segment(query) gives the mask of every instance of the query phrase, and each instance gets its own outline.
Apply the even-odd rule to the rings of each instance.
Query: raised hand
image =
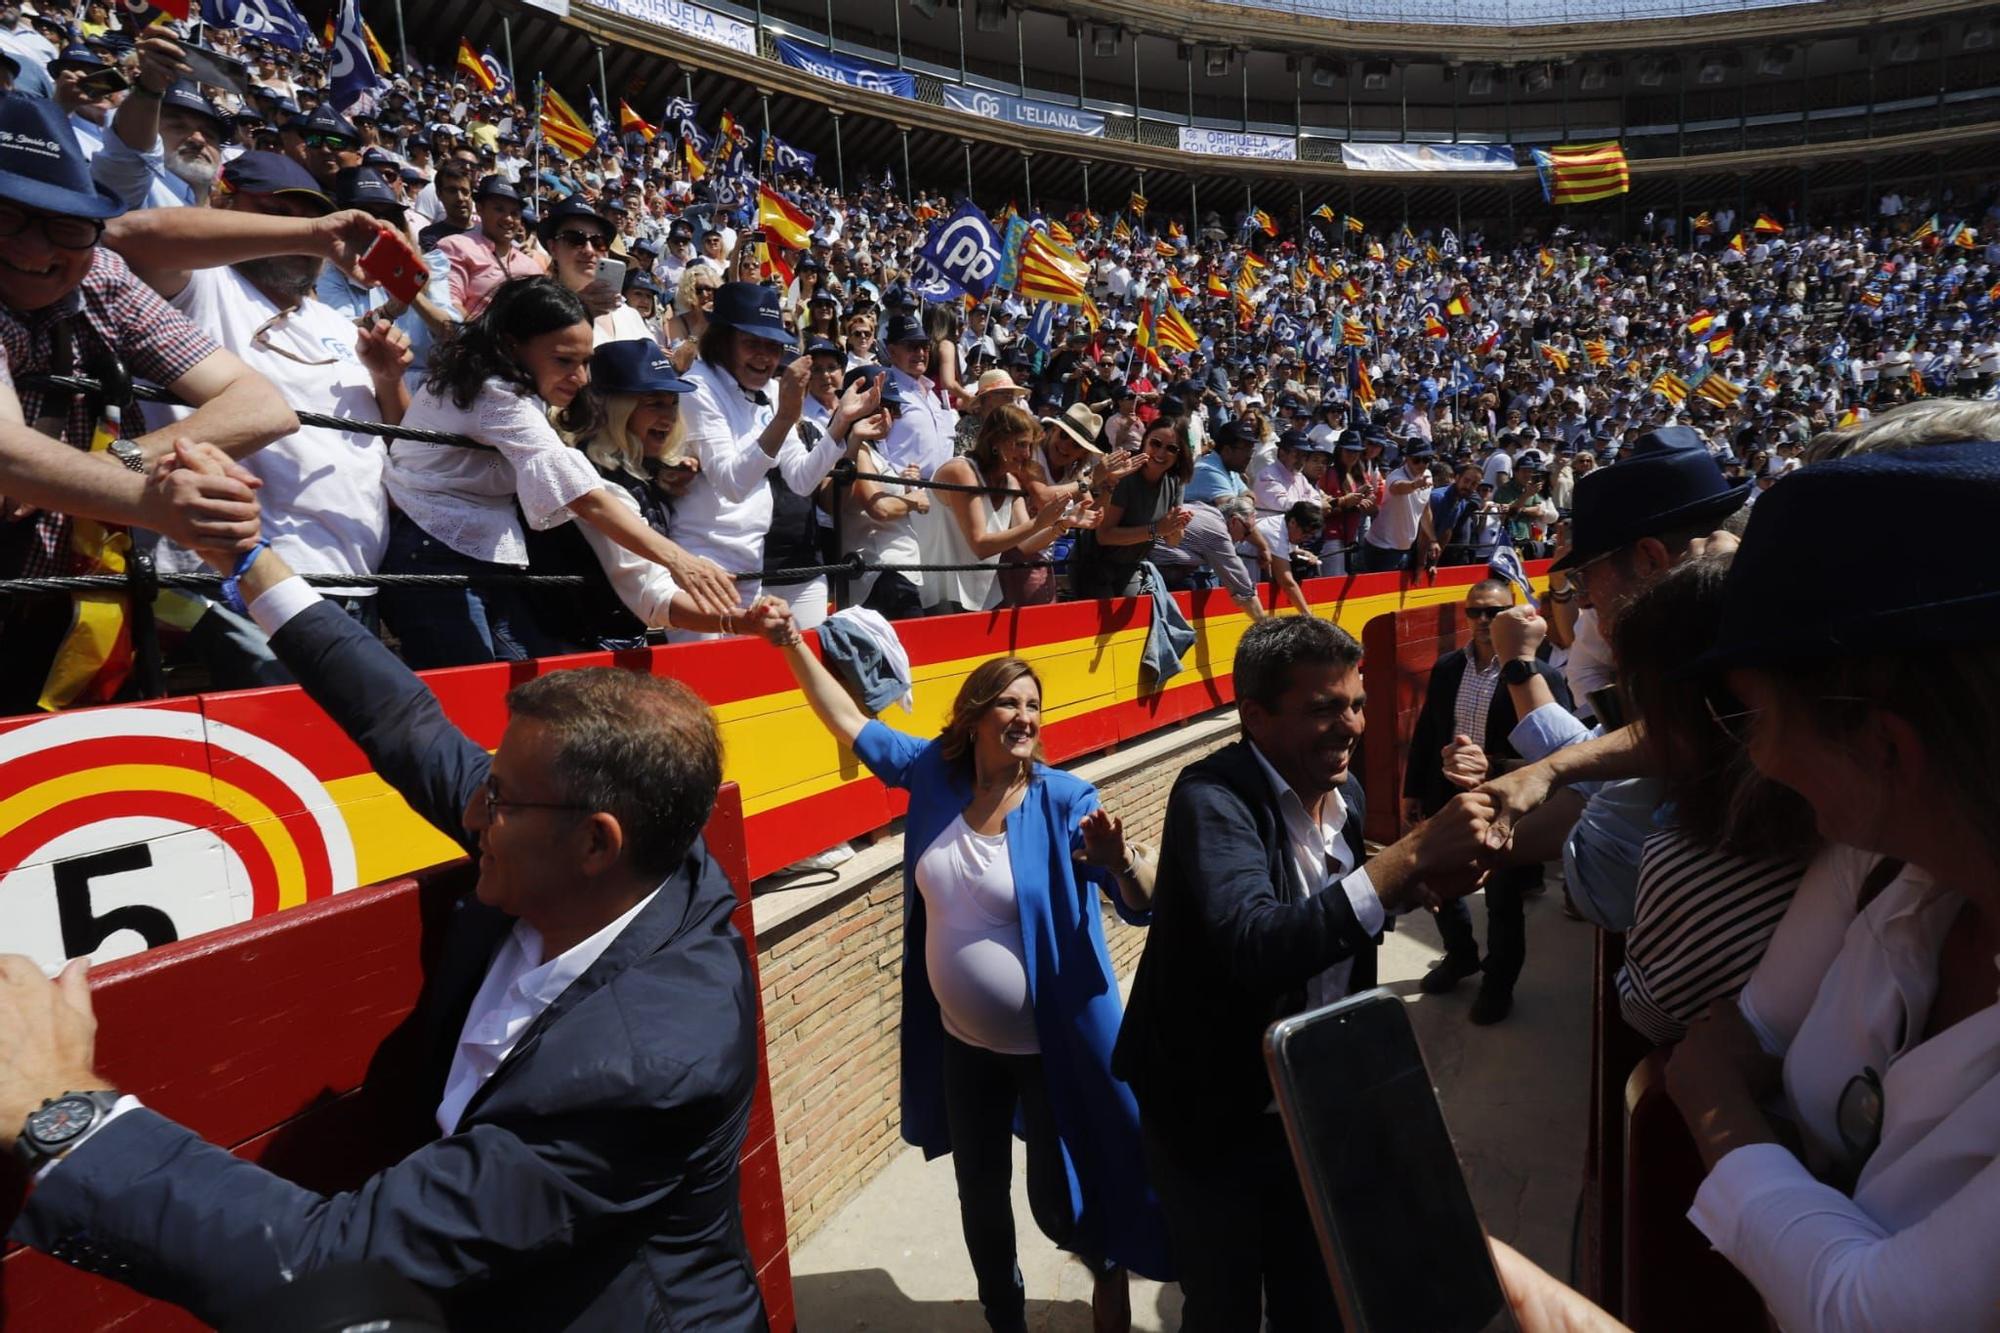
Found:
[[[356,346],[357,355],[364,366],[377,381],[399,379],[412,363],[413,355],[408,335],[385,319],[377,318],[359,326],[357,331]]]
[[[811,357],[799,356],[788,364],[781,374],[778,387],[778,418],[789,421],[796,421],[802,412],[812,368]]]
[[[741,629],[745,632],[759,635],[774,645],[785,646],[792,642],[798,634],[793,613],[788,603],[775,596],[767,595],[759,598],[750,606],[741,619]]]
[[[1074,855],[1078,861],[1107,870],[1120,870],[1128,864],[1130,857],[1122,826],[1122,820],[1100,807],[1085,816],[1079,825],[1084,847]]]
[[[1489,762],[1483,746],[1463,735],[1458,735],[1441,750],[1444,777],[1455,786],[1465,790],[1471,790],[1480,786],[1488,773]]]
[[[329,214],[313,222],[314,234],[319,243],[319,253],[347,273],[355,273],[361,258],[385,232],[394,236],[393,231],[364,210],[348,209]]]
[[[1503,610],[1493,621],[1493,645],[1496,653],[1503,662],[1533,657],[1547,636],[1548,625],[1533,606],[1522,604]]]
[[[146,36],[138,39],[134,48],[138,61],[137,82],[158,96],[168,91],[180,80],[192,77],[193,70],[184,60],[181,46],[164,36]]]

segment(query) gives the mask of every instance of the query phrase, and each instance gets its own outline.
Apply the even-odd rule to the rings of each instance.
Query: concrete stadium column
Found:
[[[1089,159],[1080,159],[1082,178],[1083,204],[1087,212],[1091,207],[1090,168]]]

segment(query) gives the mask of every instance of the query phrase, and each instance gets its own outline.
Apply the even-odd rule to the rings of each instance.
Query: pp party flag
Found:
[[[1551,364],[1558,373],[1567,373],[1571,367],[1567,353],[1549,344],[1540,343],[1535,346],[1542,358]]]
[[[556,90],[543,83],[541,90],[538,124],[543,137],[571,158],[578,158],[591,151],[595,144],[595,138],[586,123]]]
[[[1180,311],[1176,307],[1162,299],[1156,303],[1154,333],[1157,344],[1175,352],[1192,352],[1199,346],[1199,336]]]
[[[1597,201],[1628,192],[1630,187],[1629,167],[1621,145],[1616,140],[1531,151],[1548,202],[1559,206]]]
[[[1585,345],[1585,353],[1591,365],[1601,367],[1607,365],[1610,359],[1610,351],[1607,345],[1602,339],[1589,341]]]
[[[810,217],[792,203],[776,193],[768,186],[760,186],[757,195],[757,225],[791,250],[810,248],[812,225]]]
[[[296,53],[302,53],[311,27],[289,0],[203,0],[201,12],[204,23],[214,27],[231,27],[243,34],[276,44]],[[186,19],[189,9],[183,4],[177,17]]]
[[[1736,232],[1731,238],[1728,244],[1728,249],[1739,254],[1744,253],[1746,248],[1745,240],[1742,232]]]
[[[483,50],[480,59],[494,82],[494,93],[501,97],[510,97],[514,89],[514,83],[510,73],[489,46]]]
[[[796,147],[773,135],[767,145],[767,165],[779,175],[816,175],[817,154]]]
[[[588,102],[590,127],[595,143],[601,146],[609,147],[614,139],[610,123],[604,112],[595,89],[590,90]]]
[[[1785,229],[1784,224],[1778,221],[1767,214],[1760,213],[1753,224],[1752,229],[1753,233],[1759,235],[1782,235]]]
[[[1468,299],[1463,294],[1456,294],[1447,301],[1445,308],[1445,313],[1457,317],[1469,316],[1471,309]]]
[[[960,291],[982,298],[992,289],[1002,270],[1003,250],[998,231],[977,205],[967,200],[952,217],[931,230],[918,254]]]
[[[335,106],[344,112],[364,95],[372,92],[381,82],[377,66],[373,62],[370,39],[364,28],[356,0],[341,0],[334,19],[334,34],[329,48],[328,76]],[[182,17],[187,12],[183,4]]]
[[[1715,317],[1712,311],[1706,308],[1698,309],[1694,316],[1690,318],[1685,327],[1686,332],[1692,334],[1703,334],[1713,325]]]
[[[1064,248],[1041,231],[1030,229],[1023,241],[1015,289],[1022,297],[1049,300],[1059,304],[1076,305],[1084,301],[1084,287],[1089,275],[1089,265],[1073,252]]]
[[[1424,318],[1424,332],[1426,337],[1449,338],[1449,329],[1435,314],[1426,314]]]
[[[1036,304],[1023,335],[1027,340],[1046,352],[1051,349],[1055,340],[1056,303],[1043,301]]]
[[[632,109],[622,98],[619,103],[619,126],[621,133],[638,132],[646,142],[650,143],[656,138],[659,132],[658,128],[645,120]]]
[[[1133,213],[1135,217],[1144,218],[1148,205],[1148,200],[1144,195],[1134,191],[1130,196],[1128,202],[1128,210]]]
[[[1344,319],[1342,323],[1342,346],[1365,346],[1368,340],[1366,325],[1358,319]]]
[[[465,74],[481,92],[491,93],[496,85],[491,73],[467,40],[462,38],[458,46],[456,58],[456,69]]]
[[[1929,238],[1937,233],[1939,226],[1939,217],[1935,213],[1931,215],[1912,232],[1910,239],[1914,241],[1919,241]]]
[[[1711,372],[1700,379],[1693,387],[1693,393],[1721,409],[1733,405],[1744,391],[1744,387],[1717,373]]]
[[[1229,290],[1218,272],[1211,271],[1206,278],[1205,291],[1211,297],[1225,297],[1229,296]]]
[[[1276,223],[1266,211],[1257,208],[1250,214],[1250,222],[1270,237],[1276,237],[1279,232]]]
[[[1717,356],[1729,350],[1733,345],[1733,331],[1725,328],[1708,338],[1707,348],[1711,356]]]
[[[1685,401],[1689,391],[1689,384],[1671,369],[1662,369],[1649,386],[1651,391],[1659,394],[1677,407]]]

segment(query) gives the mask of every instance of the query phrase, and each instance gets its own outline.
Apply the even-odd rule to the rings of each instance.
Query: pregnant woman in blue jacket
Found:
[[[1127,845],[1120,821],[1102,809],[1093,785],[1041,762],[1041,685],[1031,665],[1012,656],[985,661],[966,678],[941,734],[927,742],[870,719],[797,634],[780,649],[815,713],[888,786],[907,789],[901,1086],[903,1136],[930,1157],[953,1154],[963,1228],[988,1323],[995,1330],[1025,1329],[1025,1294],[1016,1256],[1011,1197],[1011,1135],[1018,1126],[1027,1140],[1029,1197],[1036,1222],[1053,1242],[1083,1259],[1097,1277],[1092,1305],[1098,1330],[1130,1328],[1125,1269],[1166,1281],[1166,1236],[1145,1175],[1134,1096],[1109,1070],[1123,1008],[1101,925],[1100,891],[1127,922],[1145,924],[1152,886],[1152,858]]]

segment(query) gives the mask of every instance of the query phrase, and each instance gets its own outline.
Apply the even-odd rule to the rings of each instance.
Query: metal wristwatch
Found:
[[[31,1173],[60,1158],[110,1113],[120,1096],[116,1090],[102,1089],[82,1092],[72,1091],[44,1101],[40,1108],[30,1113],[15,1144],[16,1153]]]
[[[132,472],[142,474],[147,470],[143,450],[136,444],[126,438],[110,441],[107,450],[114,459]]]

